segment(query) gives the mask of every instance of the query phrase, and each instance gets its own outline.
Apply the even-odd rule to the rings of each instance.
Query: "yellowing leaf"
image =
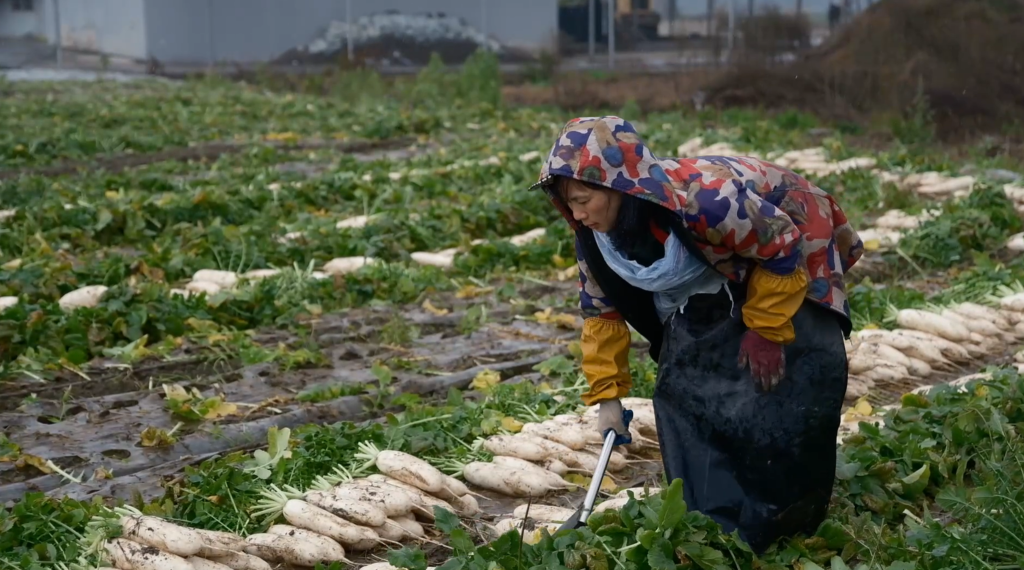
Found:
[[[105,192],[105,197],[108,199],[115,199],[119,197],[119,192],[111,190],[109,190]]]
[[[166,399],[171,400],[186,401],[191,399],[191,394],[183,387],[177,384],[163,384]]]
[[[548,393],[552,391],[553,389],[548,382],[542,382],[541,383],[537,385],[537,390],[542,393]]]
[[[21,454],[15,464],[18,469],[24,469],[30,466],[35,468],[45,474],[50,474],[54,472],[47,464],[47,460],[37,456],[29,454]]]
[[[868,416],[872,414],[873,408],[867,400],[866,396],[859,399],[852,408],[852,411],[860,415],[864,416]]]
[[[980,384],[975,387],[974,392],[976,396],[980,397],[984,397],[988,395],[990,391],[988,387]]]
[[[500,373],[488,369],[478,373],[472,382],[471,387],[476,390],[483,392],[487,392],[501,381]]]
[[[600,489],[603,491],[610,493],[617,489],[617,484],[607,475],[603,477]]]
[[[425,310],[436,316],[443,316],[449,313],[448,309],[438,308],[433,305],[429,299],[423,302],[422,307]]]
[[[538,322],[545,324],[553,324],[565,328],[572,329],[577,327],[577,319],[575,315],[560,313],[554,313],[550,307],[542,311],[536,312],[534,315]]]
[[[238,409],[237,405],[230,403],[221,401],[207,410],[204,416],[207,419],[213,419],[233,415],[237,413]]]
[[[567,349],[570,354],[577,359],[581,359],[583,355],[581,345],[579,341],[573,341],[568,344]]]
[[[574,265],[558,272],[557,276],[558,280],[563,281],[567,281],[578,277],[578,267]]]
[[[863,242],[863,246],[866,251],[876,251],[880,249],[881,245],[879,240],[875,239],[870,239]]]
[[[156,447],[175,444],[176,439],[165,430],[150,426],[143,430],[140,436],[140,445],[143,447]]]
[[[524,425],[523,423],[510,416],[505,416],[507,417],[502,418],[501,423],[502,428],[513,433],[517,433],[521,431]]]
[[[479,287],[471,284],[460,288],[455,297],[461,299],[468,298],[473,298],[490,293],[494,291],[494,287]]]
[[[273,141],[286,142],[293,142],[299,140],[299,135],[295,133],[291,132],[284,132],[282,133],[269,133],[264,136],[265,140]]]
[[[21,258],[18,258],[5,263],[1,266],[4,270],[8,270],[11,271],[20,268],[23,262]]]
[[[91,480],[102,480],[111,479],[114,477],[113,472],[106,468],[101,466],[95,469]]]

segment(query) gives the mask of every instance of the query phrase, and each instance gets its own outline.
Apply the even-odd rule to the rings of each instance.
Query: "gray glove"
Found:
[[[600,434],[604,435],[607,429],[614,429],[616,434],[629,436],[630,434],[623,421],[623,407],[619,399],[612,399],[600,402],[598,412],[598,430]]]

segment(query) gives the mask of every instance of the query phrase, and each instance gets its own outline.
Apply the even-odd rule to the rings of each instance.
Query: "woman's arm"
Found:
[[[628,325],[593,279],[580,251],[580,245],[577,238],[576,245],[579,273],[579,306],[585,320],[581,336],[582,369],[590,387],[589,391],[581,395],[583,402],[589,406],[608,400],[626,397],[632,385],[628,362],[631,335]]]
[[[759,196],[752,181],[734,178],[725,180],[720,187],[702,186],[689,194],[685,217],[701,241],[709,245],[716,257],[731,253],[757,262],[749,277],[747,299],[742,309],[745,324],[767,340],[780,344],[789,344],[795,337],[791,320],[802,304],[808,287],[808,276],[801,266],[802,234],[788,214]]]

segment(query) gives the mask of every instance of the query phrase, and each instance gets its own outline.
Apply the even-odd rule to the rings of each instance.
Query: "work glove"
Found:
[[[751,373],[755,381],[759,383],[766,392],[774,389],[782,378],[785,372],[785,364],[784,349],[782,345],[769,341],[753,330],[748,330],[744,335],[740,344],[738,359],[738,365],[741,369],[749,365]]]
[[[614,446],[624,445],[631,443],[631,435],[628,429],[628,425],[633,417],[633,412],[630,410],[624,410],[620,400],[618,399],[600,401],[598,412],[598,430],[601,434],[603,438],[606,437],[609,430],[613,430],[617,435],[615,439]]]

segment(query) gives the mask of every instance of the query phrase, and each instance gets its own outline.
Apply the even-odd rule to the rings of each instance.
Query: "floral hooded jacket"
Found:
[[[579,233],[590,230],[576,223],[568,206],[551,188],[556,175],[596,184],[659,204],[678,214],[689,233],[688,240],[715,269],[734,282],[747,284],[747,299],[742,308],[745,325],[768,339],[785,345],[793,341],[792,317],[807,298],[839,315],[848,334],[850,311],[842,276],[863,255],[863,244],[834,198],[791,170],[756,158],[709,156],[663,160],[652,153],[629,122],[616,116],[574,118],[564,126],[546,161],[536,187],[543,187],[577,234],[576,243],[580,285],[580,307],[586,319],[582,335],[583,369],[591,388],[583,397],[587,405],[628,394],[631,384],[627,362],[630,333],[623,318],[595,280],[581,252]]]

